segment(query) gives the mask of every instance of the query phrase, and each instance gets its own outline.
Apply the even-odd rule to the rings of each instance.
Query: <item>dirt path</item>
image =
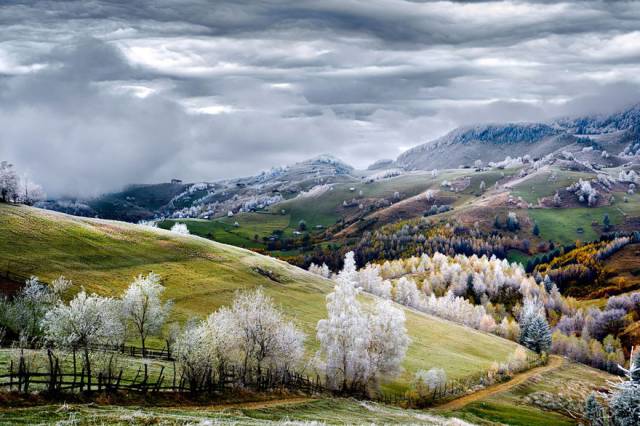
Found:
[[[455,410],[460,409],[473,402],[484,399],[495,394],[507,391],[523,383],[533,377],[556,369],[562,365],[564,360],[558,356],[551,356],[548,364],[543,366],[532,369],[517,375],[512,379],[507,382],[502,383],[491,386],[474,393],[459,398],[437,407],[438,410]]]

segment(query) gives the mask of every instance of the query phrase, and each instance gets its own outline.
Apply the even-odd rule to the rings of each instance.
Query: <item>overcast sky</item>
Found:
[[[42,185],[49,194],[95,194],[119,188],[128,183],[159,182],[175,177],[191,181],[241,176],[329,152],[360,168],[378,159],[395,157],[406,149],[435,138],[463,123],[546,120],[555,116],[613,110],[640,99],[640,2],[613,1],[537,2],[449,2],[378,0],[209,1],[205,0],[20,1],[2,0],[0,7],[0,159],[8,159]]]

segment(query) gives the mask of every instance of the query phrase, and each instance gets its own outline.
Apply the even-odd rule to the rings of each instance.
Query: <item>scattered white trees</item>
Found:
[[[139,275],[131,284],[122,296],[122,313],[124,321],[133,328],[140,339],[143,355],[143,357],[146,353],[146,341],[149,336],[159,333],[172,307],[172,302],[168,301],[163,304],[161,300],[161,296],[165,289],[160,283],[160,277],[152,272],[146,276]]]
[[[394,299],[396,302],[406,306],[413,307],[417,307],[420,303],[420,295],[417,287],[414,281],[405,277],[401,277],[397,282],[395,286],[395,290]]]
[[[31,181],[25,176],[20,182],[18,198],[20,202],[28,205],[32,205],[39,201],[43,200],[46,196],[44,191],[41,186]]]
[[[579,179],[579,181],[566,188],[568,192],[575,193],[578,198],[579,202],[586,203],[590,207],[597,205],[598,194],[597,190],[592,186],[590,181],[586,180]]]
[[[320,266],[313,263],[312,262],[309,266],[308,270],[313,273],[317,275],[319,275],[325,278],[330,278],[331,274],[331,272],[328,266],[324,263]]]
[[[305,335],[291,322],[286,320],[270,298],[260,288],[254,291],[237,293],[231,308],[224,307],[213,313],[204,321],[187,326],[176,342],[175,354],[190,388],[193,392],[202,387],[206,380],[216,377],[220,380],[227,368],[232,367],[240,371],[244,382],[258,380],[267,369],[277,372],[286,371],[298,367],[304,355],[304,347]]]
[[[186,225],[187,224],[177,222],[171,227],[170,231],[176,233],[184,235],[189,235],[190,233]]]
[[[0,164],[0,202],[18,202],[30,205],[45,198],[45,194],[41,186],[31,181],[26,175],[20,179],[13,165],[3,160]]]
[[[345,268],[338,274],[334,291],[327,296],[327,304],[328,318],[319,321],[317,327],[317,337],[320,343],[319,357],[323,362],[322,366],[327,378],[327,384],[332,388],[344,392],[348,391],[363,392],[377,381],[395,374],[400,371],[400,364],[404,357],[409,341],[405,325],[404,313],[386,301],[379,301],[371,313],[366,312],[357,299],[358,291],[358,277],[353,259],[353,253],[349,252],[345,258]]]
[[[392,286],[390,281],[382,279],[379,265],[369,264],[365,267],[358,271],[358,278],[359,286],[365,291],[385,299],[389,299],[391,296],[391,292]]]

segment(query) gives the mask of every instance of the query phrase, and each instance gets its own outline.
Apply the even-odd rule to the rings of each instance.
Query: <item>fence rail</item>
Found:
[[[174,361],[173,355],[168,347],[163,348],[162,350],[154,349],[147,349],[143,350],[141,347],[133,346],[123,344],[119,345],[94,344],[89,346],[90,351],[98,351],[118,353],[124,355],[134,358],[143,358],[170,361]],[[4,343],[1,347],[7,349],[23,347],[27,349],[43,349],[42,344],[35,342],[29,345],[29,342],[22,342],[14,340]]]

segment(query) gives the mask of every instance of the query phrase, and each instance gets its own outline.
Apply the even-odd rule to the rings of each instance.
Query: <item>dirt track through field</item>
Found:
[[[560,356],[551,356],[548,365],[537,367],[517,375],[512,379],[507,382],[502,383],[491,386],[474,393],[459,398],[437,407],[438,410],[458,410],[473,402],[484,399],[498,393],[507,391],[525,382],[535,376],[552,371],[560,367],[564,361]]]

